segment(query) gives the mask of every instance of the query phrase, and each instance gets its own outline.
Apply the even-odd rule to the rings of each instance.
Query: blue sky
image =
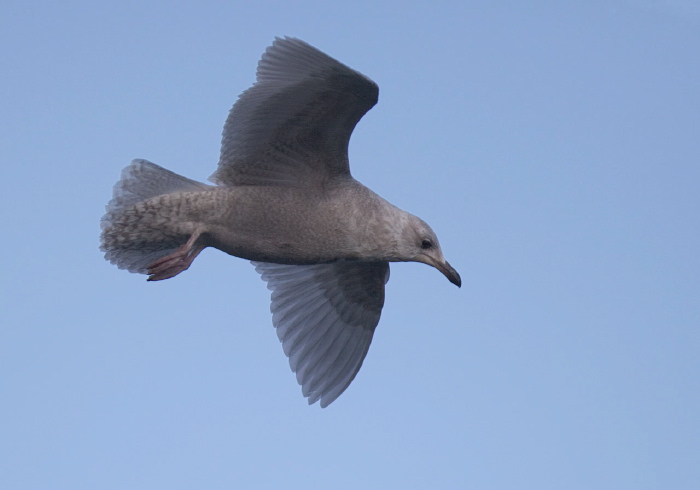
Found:
[[[546,2],[246,2],[5,2],[0,5],[0,158],[6,173],[0,199],[5,255],[0,282],[0,489],[366,488],[613,489],[700,489],[700,229],[700,96],[700,7],[691,1]],[[268,291],[250,263],[207,249],[186,273],[158,284],[105,263],[98,249],[99,221],[121,169],[134,158],[146,158],[190,178],[205,180],[216,167],[222,124],[236,96],[253,82],[257,60],[276,35],[298,36],[375,80],[380,85],[380,103],[359,123],[349,148],[353,175],[388,200],[431,223],[449,260],[463,276],[459,290],[435,270],[420,264],[393,265],[383,315],[364,366],[350,388],[328,409],[307,406],[271,326]]]

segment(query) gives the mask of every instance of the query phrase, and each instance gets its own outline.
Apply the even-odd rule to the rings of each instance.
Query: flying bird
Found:
[[[355,125],[378,101],[378,87],[373,81],[297,38],[277,38],[259,60],[256,82],[239,96],[225,123],[219,164],[208,185],[184,177],[140,158],[124,168],[101,221],[101,249],[110,263],[134,273],[148,274],[148,281],[169,279],[186,270],[206,246],[251,261],[271,291],[272,322],[307,402],[327,406],[348,388],[362,365],[381,315],[390,262],[420,262],[437,268],[452,283],[461,287],[460,275],[445,259],[435,232],[423,220],[390,204],[351,176],[348,159],[348,144]]]

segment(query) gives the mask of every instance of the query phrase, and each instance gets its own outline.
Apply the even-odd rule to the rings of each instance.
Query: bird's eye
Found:
[[[421,244],[421,248],[424,249],[428,249],[432,248],[433,244],[432,243],[429,239],[424,239]]]

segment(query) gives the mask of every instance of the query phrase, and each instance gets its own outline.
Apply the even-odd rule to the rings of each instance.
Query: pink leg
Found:
[[[195,245],[196,240],[200,237],[201,231],[196,231],[185,244],[181,246],[174,252],[166,256],[159,259],[147,266],[147,271],[149,275],[147,281],[156,281],[170,278],[188,269],[191,264],[198,255],[205,247],[201,245]]]

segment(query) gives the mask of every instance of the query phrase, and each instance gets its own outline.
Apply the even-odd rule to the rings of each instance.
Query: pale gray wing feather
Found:
[[[311,404],[319,400],[322,407],[329,405],[347,388],[359,370],[370,346],[374,331],[379,321],[384,301],[384,287],[389,277],[389,266],[387,262],[340,261],[327,264],[305,265],[288,265],[252,262],[271,291],[273,322],[285,353],[289,357],[290,367],[295,372],[303,394]]]
[[[347,149],[351,134],[358,121],[378,100],[378,87],[373,81],[304,42],[293,38],[277,38],[263,55],[258,65],[256,83],[242,94],[231,110],[224,127],[219,168],[209,179],[220,185],[312,185],[332,179],[349,176]]]

